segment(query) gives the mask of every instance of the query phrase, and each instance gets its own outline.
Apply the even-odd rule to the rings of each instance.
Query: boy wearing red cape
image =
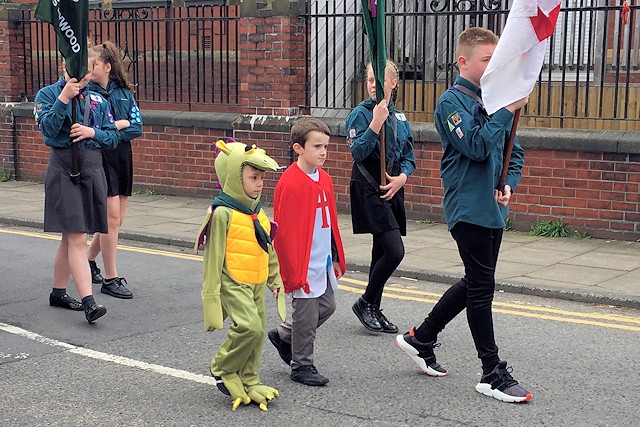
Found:
[[[328,126],[318,118],[306,117],[296,121],[291,130],[292,147],[298,157],[296,162],[287,168],[277,183],[274,196],[274,219],[278,226],[278,235],[273,241],[280,265],[280,271],[286,293],[292,296],[293,313],[289,319],[268,333],[268,337],[285,363],[291,366],[291,380],[310,386],[324,386],[329,380],[318,372],[314,365],[313,353],[316,330],[332,315],[336,308],[334,294],[337,289],[337,279],[343,275],[346,268],[343,246],[338,227],[338,218],[334,192],[331,177],[321,167],[326,159],[330,133]]]

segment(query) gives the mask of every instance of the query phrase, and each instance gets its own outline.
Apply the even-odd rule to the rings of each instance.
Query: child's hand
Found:
[[[340,266],[338,262],[333,262],[333,266],[335,275],[337,279],[341,278],[344,274],[344,272],[342,271]]]
[[[68,104],[70,100],[79,94],[81,89],[85,87],[89,82],[92,75],[91,73],[87,73],[79,82],[76,78],[70,78],[66,83],[62,91],[58,97],[63,103]]]
[[[281,288],[277,288],[272,291],[273,295],[274,298],[278,298],[279,293],[280,289]]]
[[[81,88],[80,84],[76,78],[70,78],[66,83],[58,97],[63,103],[68,104],[70,100],[74,98],[79,93]]]
[[[370,124],[370,128],[378,134],[381,130],[383,125],[389,115],[388,105],[386,99],[383,99],[380,103],[375,106],[373,110],[373,118]]]
[[[502,208],[508,205],[511,195],[512,195],[511,188],[509,185],[505,185],[504,190],[504,192],[500,192],[498,189],[494,190],[494,196],[500,207]]]
[[[390,200],[403,186],[406,182],[408,178],[406,174],[402,173],[397,176],[392,176],[385,172],[385,176],[388,182],[388,184],[380,186],[380,189],[386,192],[380,196],[383,200]]]
[[[85,139],[92,139],[95,135],[95,130],[91,127],[85,126],[78,123],[74,123],[71,127],[70,134],[69,134],[71,138],[73,143],[76,143]]]
[[[119,130],[125,129],[129,127],[131,125],[130,121],[125,119],[120,119],[122,120],[116,120],[115,123],[116,129]]]

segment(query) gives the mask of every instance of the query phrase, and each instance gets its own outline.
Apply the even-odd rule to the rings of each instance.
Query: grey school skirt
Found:
[[[51,147],[49,161],[45,176],[45,192],[44,231],[66,233],[74,232],[89,233],[99,232],[107,233],[107,186],[104,171],[102,165],[102,155],[99,149],[92,150],[80,146],[80,173],[81,181],[77,184],[72,183],[70,176],[72,160],[72,148],[55,148]]]

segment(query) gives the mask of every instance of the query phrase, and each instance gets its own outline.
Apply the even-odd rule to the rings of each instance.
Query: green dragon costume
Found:
[[[226,340],[219,348],[210,365],[211,374],[216,378],[219,390],[233,398],[233,411],[242,403],[256,402],[262,410],[267,410],[267,402],[280,394],[276,389],[261,384],[257,370],[261,362],[266,326],[265,299],[265,287],[272,291],[278,289],[278,313],[283,322],[286,317],[286,307],[278,260],[271,241],[275,228],[261,208],[260,197],[250,198],[242,189],[242,169],[245,164],[266,171],[276,171],[279,165],[261,149],[238,142],[226,143],[220,140],[215,145],[220,150],[215,161],[215,169],[223,191],[214,200],[201,227],[196,249],[204,243],[204,269],[202,295],[205,331],[213,331],[223,328],[224,319],[228,316],[232,321]]]

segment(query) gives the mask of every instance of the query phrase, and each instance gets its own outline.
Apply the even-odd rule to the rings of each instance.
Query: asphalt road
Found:
[[[231,399],[218,392],[208,374],[209,361],[226,334],[203,332],[200,294],[202,265],[200,257],[173,247],[120,247],[118,265],[135,295],[133,300],[120,300],[101,294],[95,285],[96,300],[108,308],[106,316],[89,326],[83,314],[47,306],[57,237],[15,228],[0,228],[0,373],[0,426],[235,426],[258,425],[293,426],[497,426],[618,426],[638,424],[639,411],[635,402],[639,389],[638,350],[640,346],[640,311],[598,306],[498,292],[494,304],[496,333],[501,357],[514,367],[513,374],[535,397],[527,404],[507,404],[476,393],[474,387],[481,374],[464,315],[458,316],[440,336],[438,359],[451,373],[445,378],[427,378],[394,344],[395,335],[378,335],[365,331],[351,311],[352,304],[365,287],[366,274],[350,271],[340,282],[335,315],[318,331],[315,365],[330,381],[326,387],[311,388],[290,381],[289,371],[267,339],[260,371],[263,383],[276,387],[281,396],[269,404],[268,413],[251,404],[231,412]],[[397,278],[388,285],[383,304],[384,313],[404,331],[422,320],[446,285]],[[277,316],[273,299],[268,299],[268,328],[276,327]],[[72,284],[69,294],[77,295]]]

